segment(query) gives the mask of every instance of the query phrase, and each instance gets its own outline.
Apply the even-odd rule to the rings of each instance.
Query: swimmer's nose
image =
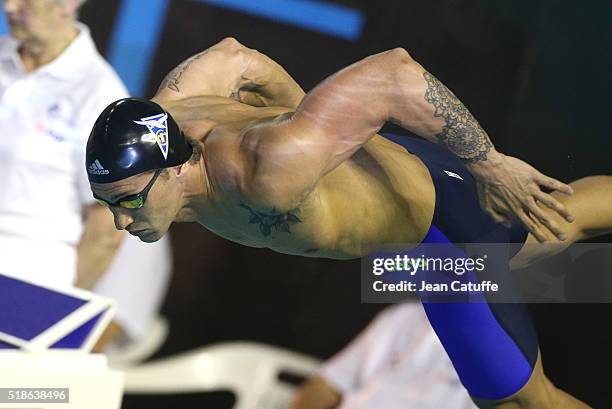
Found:
[[[117,230],[123,230],[134,221],[132,217],[118,209],[113,209],[112,212],[113,213],[115,226]]]

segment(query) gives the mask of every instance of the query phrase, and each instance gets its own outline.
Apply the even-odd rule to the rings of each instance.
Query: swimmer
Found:
[[[87,147],[86,165],[93,195],[113,213],[116,227],[151,243],[164,235],[172,222],[198,222],[222,237],[248,246],[269,248],[282,253],[340,259],[361,258],[372,244],[436,242],[442,238],[452,242],[465,243],[483,240],[533,244],[528,252],[520,250],[511,262],[521,266],[579,240],[612,231],[612,194],[612,176],[596,176],[582,179],[568,186],[544,176],[525,163],[497,152],[483,129],[459,99],[401,48],[368,57],[334,74],[306,94],[276,62],[230,38],[183,62],[165,78],[153,100],[122,99],[103,110],[92,130]],[[554,387],[543,372],[535,333],[522,304],[424,304],[427,315],[447,351],[464,386],[480,408],[582,408],[589,407]],[[411,138],[376,135],[387,120],[436,143]],[[457,331],[469,318],[472,331]],[[512,214],[528,227],[531,233],[513,222]],[[540,185],[563,192],[543,193]],[[559,246],[536,245],[540,241],[556,242]]]

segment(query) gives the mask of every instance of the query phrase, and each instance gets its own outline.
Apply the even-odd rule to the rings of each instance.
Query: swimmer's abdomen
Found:
[[[328,209],[328,216],[338,236],[336,246],[342,251],[347,253],[351,258],[363,256],[365,247],[375,243],[419,243],[425,237],[433,215],[435,200],[435,193],[429,173],[420,160],[409,154],[403,149],[379,137],[374,137],[367,145],[320,180],[316,188],[323,205]]]

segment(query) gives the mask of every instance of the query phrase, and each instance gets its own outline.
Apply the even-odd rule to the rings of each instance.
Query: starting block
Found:
[[[54,288],[39,285],[0,273],[0,409],[36,408],[73,409],[120,409],[123,388],[123,373],[109,369],[106,356],[98,354],[90,354],[91,350],[117,310],[114,301],[83,290],[72,288]]]

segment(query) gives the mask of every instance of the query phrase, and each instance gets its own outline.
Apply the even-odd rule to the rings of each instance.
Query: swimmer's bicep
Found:
[[[374,58],[353,65],[328,78],[309,93],[294,112],[272,122],[258,125],[244,132],[242,146],[249,163],[247,167],[251,182],[246,186],[255,186],[257,192],[267,192],[262,196],[283,199],[287,203],[298,203],[310,193],[322,177],[337,167],[365,144],[385,123],[387,110],[384,102],[377,92],[378,82],[367,81],[368,76],[375,75],[382,62]]]
[[[314,128],[325,136],[324,140],[331,152],[329,165],[327,171],[332,170],[356,151],[378,132],[390,117],[395,90],[393,82],[388,76],[395,58],[395,53],[385,52],[364,59],[330,76],[308,93],[297,108],[291,121],[297,130]]]

